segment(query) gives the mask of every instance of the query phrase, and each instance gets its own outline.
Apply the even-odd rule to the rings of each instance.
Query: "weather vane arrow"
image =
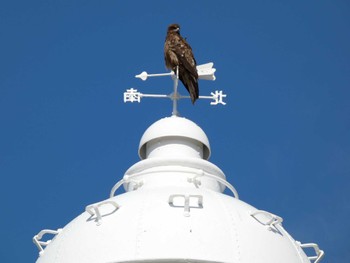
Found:
[[[216,78],[214,74],[216,70],[213,66],[214,65],[211,61],[210,63],[203,64],[196,67],[199,79],[209,80],[213,80],[213,82]],[[149,74],[145,71],[142,72],[142,73],[135,76],[135,77],[140,79],[144,81],[146,81],[148,77],[152,77],[169,76],[175,77],[175,73],[172,71],[169,73]]]

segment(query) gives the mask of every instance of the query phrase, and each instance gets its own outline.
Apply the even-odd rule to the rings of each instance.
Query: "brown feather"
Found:
[[[179,67],[179,78],[180,80],[188,91],[190,95],[192,103],[194,104],[199,95],[198,80],[198,75],[196,67],[196,61],[193,54],[192,49],[185,39],[181,37],[179,32],[180,28],[178,24],[173,24],[168,27],[167,34],[164,46],[164,53],[165,63],[167,68],[173,70],[176,74],[176,68]]]

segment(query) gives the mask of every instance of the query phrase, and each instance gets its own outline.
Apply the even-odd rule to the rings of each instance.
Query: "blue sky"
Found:
[[[163,57],[163,46],[167,25],[175,22],[182,25],[181,31],[193,48],[198,64],[214,61],[217,70],[215,82],[200,81],[200,95],[207,95],[214,90],[223,90],[228,94],[226,106],[211,107],[208,101],[199,101],[193,107],[188,99],[180,102],[180,113],[200,125],[209,137],[212,149],[211,161],[220,167],[238,191],[242,200],[260,209],[267,210],[284,218],[284,226],[295,239],[304,242],[316,242],[327,253],[323,262],[350,262],[349,238],[350,122],[350,14],[349,1],[175,1],[52,1],[2,1],[0,9],[0,163],[2,214],[0,219],[2,240],[0,254],[3,262],[34,262],[39,253],[30,239],[43,228],[56,229],[62,227],[85,210],[85,206],[107,198],[111,188],[131,165],[138,161],[137,151],[139,140],[147,127],[160,118],[171,115],[171,104],[166,100],[145,99],[141,104],[123,104],[123,92],[128,88],[134,87],[145,93],[170,93],[172,82],[167,78],[150,79],[144,83],[133,76],[145,70],[151,73],[165,72]],[[187,94],[181,85],[180,92]]]

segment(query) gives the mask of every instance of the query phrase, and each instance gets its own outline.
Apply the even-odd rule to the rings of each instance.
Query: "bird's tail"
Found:
[[[194,80],[189,83],[189,90],[192,103],[193,105],[197,99],[198,99],[199,95],[198,80],[196,79],[192,79]]]
[[[192,104],[194,104],[196,100],[197,100],[199,96],[198,79],[193,76],[188,75],[184,74],[180,74],[179,78],[184,85],[186,89],[187,89],[189,93],[191,98]]]

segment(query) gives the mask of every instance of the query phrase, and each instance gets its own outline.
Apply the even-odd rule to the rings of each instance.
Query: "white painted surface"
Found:
[[[140,141],[139,148],[139,155],[142,160],[148,158],[147,154],[149,154],[153,151],[149,150],[147,152],[147,148],[155,148],[157,144],[169,144],[172,143],[166,139],[171,138],[177,138],[179,146],[188,144],[192,144],[198,147],[204,148],[201,150],[196,148],[194,151],[202,151],[201,155],[207,160],[210,156],[210,146],[209,141],[205,133],[198,125],[191,121],[184,118],[175,116],[164,118],[159,120],[150,126],[145,132],[142,137]],[[177,152],[176,148],[169,149],[162,154],[172,154],[173,150]],[[186,153],[181,154],[184,156]]]
[[[223,194],[224,186],[214,178],[226,179],[224,173],[215,165],[205,160],[210,156],[209,142],[203,131],[191,121],[176,116],[155,122],[144,134],[140,143],[140,154],[142,158],[150,157],[137,163],[127,170],[126,177],[137,183],[142,182],[142,186],[133,192],[132,181],[123,184],[127,192],[88,207],[88,211],[80,215],[61,230],[41,254],[37,263],[100,262],[220,262],[245,263],[287,263],[310,262],[293,238],[282,227],[280,217],[264,212],[260,212],[255,208],[233,197]],[[202,148],[207,150],[207,154],[199,154]],[[162,148],[157,153],[157,145]],[[152,146],[146,151],[147,144]]]

